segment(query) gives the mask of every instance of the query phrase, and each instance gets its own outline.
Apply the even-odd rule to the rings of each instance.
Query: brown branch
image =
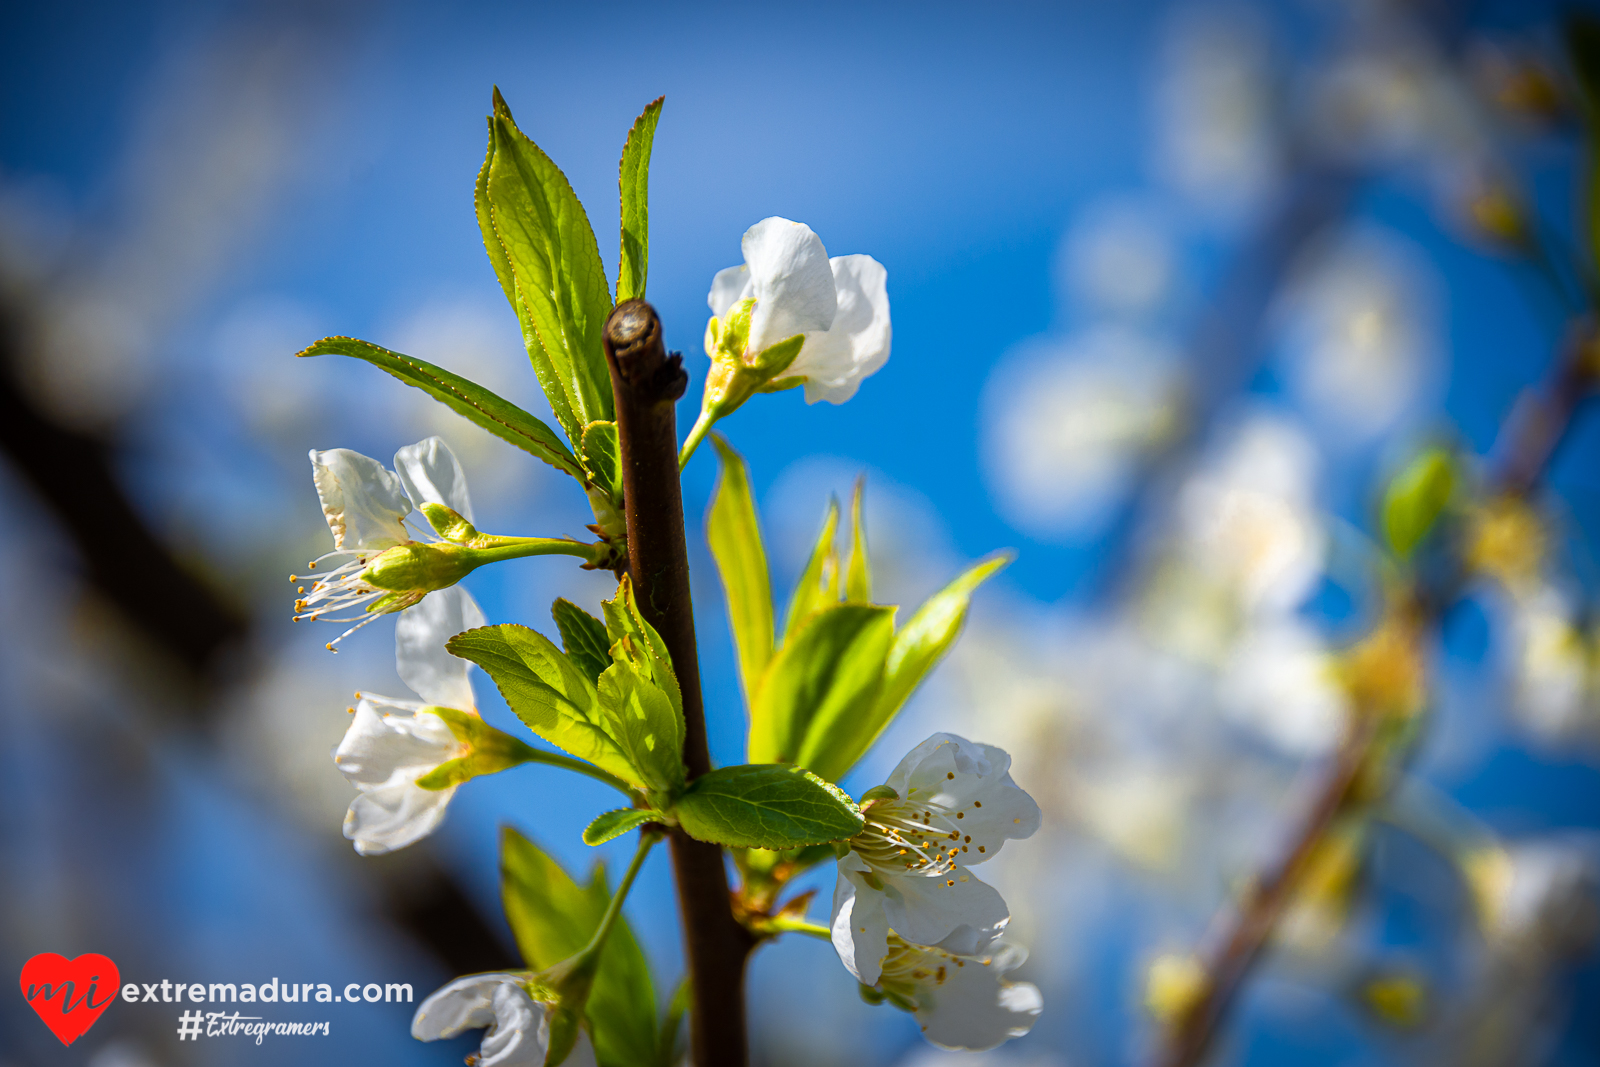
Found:
[[[614,395],[623,478],[628,540],[628,567],[642,615],[662,634],[682,691],[685,720],[684,760],[690,780],[711,770],[695,639],[675,424],[675,403],[688,385],[680,356],[664,352],[660,320],[651,305],[636,299],[617,306],[605,325],[604,342]],[[675,831],[670,839],[693,996],[691,1015],[692,1058],[696,1067],[742,1067],[748,1061],[744,1001],[744,970],[754,940],[734,916],[722,849]]]
[[[1294,895],[1317,845],[1340,816],[1371,799],[1358,785],[1364,782],[1375,739],[1381,732],[1380,708],[1357,708],[1355,723],[1318,787],[1283,859],[1272,865],[1237,904],[1223,912],[1213,950],[1203,964],[1207,982],[1200,995],[1173,1023],[1155,1061],[1162,1067],[1195,1067],[1202,1062],[1218,1027],[1262,953]],[[1490,492],[1500,495],[1524,496],[1533,489],[1568,434],[1576,413],[1593,388],[1596,370],[1594,325],[1585,323],[1574,330],[1544,383],[1523,393],[1511,412],[1493,449]],[[1454,601],[1467,575],[1457,565],[1436,590],[1421,590],[1407,611],[1413,613],[1414,632],[1431,623]]]

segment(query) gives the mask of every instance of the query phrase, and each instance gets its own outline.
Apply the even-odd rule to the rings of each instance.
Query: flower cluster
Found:
[[[970,872],[969,867],[993,858],[1007,840],[1028,838],[1040,827],[1041,809],[1009,776],[1010,758],[1004,751],[947,733],[936,733],[907,754],[885,784],[867,793],[862,805],[866,825],[840,860],[833,904],[832,940],[842,962],[860,982],[916,1016],[929,1040],[949,1049],[984,1050],[1027,1032],[1043,1006],[1036,986],[1005,981],[1003,975],[1023,963],[1023,950],[998,940],[1010,920],[1009,910],[998,892]]]

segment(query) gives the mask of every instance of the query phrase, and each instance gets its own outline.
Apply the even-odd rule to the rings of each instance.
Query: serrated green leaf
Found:
[[[728,846],[781,849],[846,839],[859,832],[864,822],[858,808],[843,791],[803,768],[779,764],[764,764],[721,768],[695,779],[673,809],[684,831],[697,839]]]
[[[582,439],[581,451],[583,464],[593,478],[593,483],[603,490],[620,511],[623,499],[623,486],[619,444],[615,422],[594,422],[585,427]]]
[[[625,636],[634,638],[637,648],[647,653],[647,659],[638,665],[668,696],[679,720],[679,743],[681,749],[683,708],[681,690],[673,669],[669,653],[661,636],[639,611],[630,576],[624,575],[619,583],[617,594],[611,601],[601,601],[613,660],[617,657],[617,645]]]
[[[894,606],[835,604],[811,615],[787,641],[768,667],[752,706],[748,750],[750,759],[762,762],[806,764],[805,756],[817,757],[822,738],[838,731],[837,721],[869,712],[881,686],[884,663],[893,637]]]
[[[626,141],[619,168],[621,212],[621,243],[617,298],[619,304],[628,299],[645,297],[648,266],[648,172],[654,134],[665,97],[660,97],[648,105],[632,126]]]
[[[729,620],[739,657],[740,671],[747,707],[772,656],[775,639],[770,576],[745,461],[719,434],[710,435],[721,460],[721,472],[706,518],[706,535],[723,584],[728,610]]]
[[[602,672],[611,665],[609,642],[603,623],[573,603],[563,598],[557,598],[552,606],[552,615],[560,633],[566,654],[580,670],[597,683]]]
[[[846,567],[845,598],[851,602],[871,603],[871,579],[864,524],[863,505],[865,478],[863,474],[857,481],[852,499],[852,544]]]
[[[587,887],[579,886],[550,856],[509,826],[502,831],[501,864],[503,906],[526,966],[541,971],[574,955],[587,945],[598,927],[611,897],[602,864],[596,864]],[[625,917],[619,917],[605,945],[586,1009],[598,1062],[604,1067],[629,1067],[653,1061],[657,1044],[656,1001],[648,965]]]
[[[415,386],[480,427],[582,482],[586,479],[583,470],[571,452],[551,428],[536,417],[490,391],[460,376],[419,359],[394,352],[355,338],[334,336],[321,339],[296,355],[303,357],[338,354],[367,361],[410,385]]]
[[[839,519],[839,508],[836,500],[830,500],[823,526],[816,543],[792,595],[785,623],[784,641],[788,642],[803,622],[817,610],[838,602],[838,559],[834,541]]]
[[[592,228],[582,207],[565,176],[539,147],[518,129],[507,106],[496,91],[485,191],[492,231],[498,237],[512,272],[514,291],[557,377],[574,419],[573,440],[577,443],[583,425],[613,419],[613,399],[601,342],[602,328],[614,305]]]
[[[603,844],[641,825],[654,821],[660,821],[664,818],[660,812],[651,809],[623,808],[605,812],[595,818],[582,833],[584,843],[593,847]]]
[[[599,701],[603,725],[641,777],[654,796],[674,797],[684,784],[685,772],[682,760],[683,718],[666,693],[652,678],[643,651],[630,656],[625,648],[635,640],[631,636],[621,639],[614,648],[614,662],[601,676],[598,685]]]
[[[801,761],[826,777],[840,778],[862,757],[891,722],[920,683],[954,643],[966,618],[974,590],[1011,562],[1010,553],[995,556],[973,565],[924,603],[901,630],[895,634],[884,665],[882,685],[869,711],[847,719],[840,719],[826,737],[808,738],[806,753],[812,762]]]
[[[514,713],[541,738],[638,788],[645,788],[644,777],[603,725],[596,684],[547,638],[526,626],[502,624],[468,630],[449,639],[446,648],[453,654],[476,663],[488,673]]]
[[[1392,552],[1402,560],[1408,559],[1431,530],[1451,498],[1456,481],[1455,464],[1452,455],[1444,449],[1432,448],[1417,456],[1388,486],[1382,510],[1382,522],[1386,540]]]
[[[457,739],[471,746],[464,756],[444,762],[415,781],[418,786],[428,790],[440,790],[454,786],[476,777],[499,772],[540,758],[540,753],[519,739],[503,732],[485,722],[477,715],[451,708],[430,706],[426,710],[443,720]]]
[[[485,248],[503,291],[517,318],[530,364],[559,424],[575,448],[580,440],[582,422],[575,416],[563,374],[557,370],[538,335],[528,308],[519,295],[513,270],[505,245],[495,230],[488,194],[488,179],[495,152],[495,120],[492,114],[488,119],[488,143],[485,160],[476,179],[474,194],[475,211]],[[496,86],[494,97],[496,109],[504,105]]]

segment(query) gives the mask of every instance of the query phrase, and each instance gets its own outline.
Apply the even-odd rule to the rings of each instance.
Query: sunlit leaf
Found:
[[[846,839],[859,832],[864,822],[858,808],[843,791],[802,768],[773,764],[725,767],[696,778],[674,808],[683,830],[697,839],[730,846],[775,849]]]
[[[728,606],[730,627],[735,641],[747,706],[773,653],[774,633],[771,582],[745,460],[718,434],[710,437],[720,456],[722,468],[706,519],[707,538],[720,574]]]
[[[619,274],[617,286],[617,303],[645,296],[648,265],[648,173],[654,134],[664,100],[663,96],[649,104],[633,125],[626,140],[619,170],[621,205],[621,241]]]

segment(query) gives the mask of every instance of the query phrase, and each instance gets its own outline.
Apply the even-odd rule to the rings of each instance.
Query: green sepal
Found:
[[[1456,463],[1450,451],[1438,447],[1428,449],[1419,455],[1388,484],[1382,508],[1382,523],[1386,542],[1396,557],[1403,561],[1408,560],[1432,529],[1452,497],[1457,481]]]
[[[801,768],[777,763],[720,768],[695,779],[680,798],[673,811],[684,831],[697,839],[727,846],[769,849],[782,849],[846,839],[858,834],[865,822],[853,801],[838,787]]]
[[[653,822],[664,823],[669,820],[662,812],[652,809],[624,808],[605,812],[596,817],[582,832],[582,839],[585,844],[595,846],[608,842],[642,825]]]
[[[367,361],[406,383],[415,386],[480,427],[582,482],[586,481],[585,473],[574,455],[550,427],[534,416],[483,387],[432,364],[354,338],[333,336],[320,340],[298,353],[299,358],[337,353]]]
[[[475,526],[454,510],[445,505],[434,502],[424,502],[418,507],[437,535],[446,541],[456,544],[467,544],[480,536]]]
[[[528,345],[537,373],[547,368],[557,379],[555,390],[539,375],[554,410],[566,406],[571,421],[562,420],[574,444],[579,443],[584,425],[614,418],[612,393],[600,336],[613,304],[594,234],[582,206],[563,173],[536,144],[519,130],[497,88],[490,122],[491,142],[483,185],[490,231],[498,240],[509,266],[519,319],[525,317],[544,360]]]
[[[462,783],[475,777],[499,772],[539,758],[539,752],[520,740],[488,724],[475,714],[447,707],[429,706],[425,710],[444,721],[458,740],[469,746],[469,751],[462,756],[442,763],[433,770],[417,779],[416,784],[425,790],[442,790]]]
[[[739,657],[740,675],[748,707],[773,654],[775,637],[770,576],[746,461],[718,434],[710,437],[721,459],[721,472],[706,518],[706,536],[724,588],[731,629]]]
[[[552,615],[560,633],[567,656],[596,683],[605,669],[611,665],[609,647],[610,643],[603,623],[575,604],[563,598],[557,598],[552,605]]]
[[[638,790],[646,789],[644,777],[604,725],[596,683],[550,640],[530,628],[513,624],[502,624],[470,629],[449,639],[446,647],[452,654],[476,663],[488,673],[514,713],[535,733],[557,747],[600,768]]]
[[[648,173],[654,134],[665,97],[659,97],[648,105],[636,120],[628,133],[619,167],[621,242],[616,300],[619,304],[629,299],[645,297],[648,266]]]
[[[844,603],[836,604],[810,615],[795,634],[789,636],[765,673],[751,710],[748,750],[751,760],[800,764],[816,770],[811,761],[823,761],[841,731],[852,731],[851,721],[866,715],[875,705],[882,683],[884,665],[894,634],[895,607]]]
[[[603,864],[596,862],[587,886],[579,886],[554,860],[509,826],[502,831],[501,877],[504,912],[526,964],[536,970],[547,970],[580,953],[596,932],[610,900]],[[654,1062],[657,1046],[656,1002],[649,967],[625,916],[619,916],[602,949],[585,1010],[600,1067],[633,1067]]]

